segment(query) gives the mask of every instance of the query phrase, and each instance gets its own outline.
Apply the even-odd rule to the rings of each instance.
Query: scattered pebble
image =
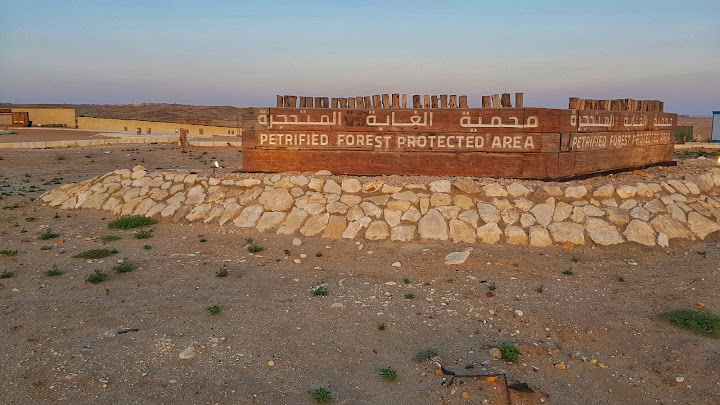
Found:
[[[638,265],[638,264],[635,260],[631,259],[627,259],[627,263],[630,265]]]
[[[298,238],[294,238],[292,241],[292,245],[294,246],[298,246],[302,245],[303,241]]]
[[[331,306],[331,308],[344,308],[344,305],[341,303],[333,303]]]
[[[293,262],[297,264],[300,264],[301,262],[301,260],[299,259],[294,259]]]
[[[514,315],[518,317],[522,317],[524,315],[523,311],[519,310],[515,310],[514,313]]]
[[[502,355],[500,349],[496,348],[491,348],[489,351],[489,356],[493,359],[501,359],[502,357]]]
[[[272,361],[268,361],[267,365],[270,367],[273,367],[275,365],[274,361],[270,360]]]
[[[400,262],[395,262],[390,266],[395,267],[397,267],[398,268],[402,266]]]
[[[195,350],[194,346],[188,346],[179,353],[179,358],[182,359],[189,359],[195,356]]]
[[[683,376],[679,376],[675,378],[675,381],[678,383],[683,383],[685,381],[685,377]]]
[[[466,261],[470,254],[470,249],[465,249],[467,250],[456,252],[451,252],[445,256],[445,265],[451,265],[461,264]]]
[[[305,253],[301,254],[300,253],[300,258],[307,258],[307,254],[303,254]]]
[[[390,286],[396,286],[397,284],[397,283],[393,281],[388,281],[390,282],[385,282],[385,285]]]

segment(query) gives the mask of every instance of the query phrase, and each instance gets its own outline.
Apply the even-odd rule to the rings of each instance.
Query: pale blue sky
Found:
[[[568,97],[658,99],[666,101],[666,111],[703,115],[720,108],[720,3],[716,1],[538,1],[280,1],[34,1],[0,0],[0,102],[29,103],[103,103],[160,102],[213,105],[273,106],[276,94],[338,97],[398,92],[412,94],[468,94],[471,106],[479,106],[481,95],[506,92],[524,92],[526,106],[567,108]]]

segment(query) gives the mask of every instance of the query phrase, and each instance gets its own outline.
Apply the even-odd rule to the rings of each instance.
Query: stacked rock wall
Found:
[[[427,183],[406,183],[395,185],[378,180],[331,176],[329,172],[310,175],[257,174],[242,178],[212,177],[181,172],[149,172],[137,165],[133,170],[121,169],[80,183],[64,185],[41,196],[42,202],[64,209],[86,208],[107,210],[118,216],[141,215],[165,221],[195,221],[262,232],[332,238],[403,241],[426,240],[492,244],[499,243],[540,246],[567,243],[609,245],[632,241],[649,246],[666,246],[675,238],[703,239],[709,234],[720,230],[720,200],[715,191],[720,185],[720,169],[713,169],[701,174],[687,175],[682,179],[615,186],[611,184],[592,186],[550,183],[539,185],[517,182],[506,185],[496,182],[485,184],[468,179],[440,180]]]

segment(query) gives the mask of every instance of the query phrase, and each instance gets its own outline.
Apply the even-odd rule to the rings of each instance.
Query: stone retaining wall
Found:
[[[470,180],[439,180],[424,184],[390,185],[382,181],[332,176],[327,171],[308,175],[258,174],[242,179],[205,176],[180,172],[148,172],[139,165],[131,170],[121,169],[80,183],[64,185],[41,196],[42,202],[64,209],[90,208],[107,210],[116,215],[141,215],[165,221],[199,221],[255,231],[290,235],[297,234],[327,238],[405,241],[422,240],[451,241],[457,243],[505,243],[519,245],[547,246],[555,244],[586,244],[611,245],[626,242],[665,247],[675,238],[703,239],[720,228],[720,200],[715,191],[720,185],[720,169],[712,169],[702,174],[687,175],[682,179],[617,186],[610,184],[598,186],[562,186],[551,183],[536,186],[521,182],[483,184]]]

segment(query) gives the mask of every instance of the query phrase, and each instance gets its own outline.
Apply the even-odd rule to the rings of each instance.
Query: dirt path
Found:
[[[667,325],[654,317],[662,311],[699,306],[720,313],[719,240],[677,242],[668,250],[625,244],[611,248],[585,247],[573,249],[475,245],[469,260],[460,266],[445,266],[443,256],[467,246],[435,243],[354,242],[304,237],[302,246],[294,246],[291,238],[270,234],[249,234],[232,227],[161,223],[153,226],[151,239],[134,239],[134,230],[118,231],[106,228],[112,217],[105,211],[59,211],[32,201],[43,190],[140,163],[149,168],[206,170],[215,158],[230,167],[240,167],[238,150],[189,149],[186,154],[171,146],[149,145],[56,150],[0,151],[0,189],[5,194],[0,202],[0,250],[18,251],[17,256],[0,256],[0,271],[14,272],[14,277],[0,279],[0,345],[0,395],[5,403],[133,403],[312,404],[309,392],[319,387],[329,388],[336,404],[435,404],[506,403],[502,383],[482,380],[451,387],[432,362],[411,360],[420,349],[435,348],[444,367],[457,373],[505,372],[511,381],[527,382],[538,394],[512,394],[512,404],[714,404],[720,402],[717,342]],[[517,364],[489,358],[489,350],[505,342],[516,345],[523,353]],[[115,256],[97,260],[71,258],[84,250],[104,247],[119,250]],[[129,273],[118,274],[111,270],[123,257],[140,267]],[[93,286],[83,279],[95,269],[109,274],[109,280]],[[381,379],[378,368],[395,368],[399,377],[392,382]],[[329,296],[313,296],[309,288],[322,282],[328,283]],[[255,255],[247,252],[247,237],[265,249]],[[43,241],[37,237],[50,229],[61,236]],[[53,278],[43,274],[54,266],[65,273]],[[193,357],[180,360],[179,353],[193,346]],[[119,235],[121,240],[103,243],[100,236]],[[217,304],[222,311],[211,316],[206,308]],[[225,278],[214,276],[225,265],[230,274]]]

